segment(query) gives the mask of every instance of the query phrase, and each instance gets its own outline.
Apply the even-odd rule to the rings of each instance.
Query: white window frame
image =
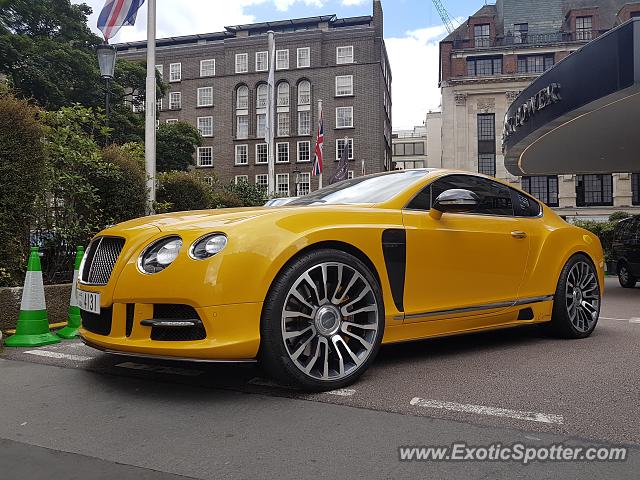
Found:
[[[310,172],[300,172],[298,180],[299,180],[296,184],[296,196],[303,196],[309,194],[311,190],[311,176]],[[306,188],[304,192],[301,188],[302,185],[306,185]],[[302,180],[303,177],[306,180]]]
[[[257,143],[255,146],[255,164],[259,165],[268,164],[268,145],[265,143]],[[259,161],[261,155],[258,150],[260,146],[264,146],[266,149],[264,153],[264,161]]]
[[[288,82],[284,81],[279,83],[277,87],[276,101],[277,107],[289,107],[290,103],[290,86]]]
[[[354,149],[354,145],[353,138],[346,138],[347,142],[347,143],[351,145],[351,153],[348,157],[348,160],[353,160],[355,156]],[[336,138],[335,151],[335,159],[338,160],[340,159],[339,150],[339,143],[345,141],[345,138],[338,138],[337,140]]]
[[[306,136],[311,135],[312,131],[312,125],[311,110],[299,110],[298,113],[297,122],[298,136]],[[308,116],[308,131],[301,129],[303,123],[301,120],[301,114]]]
[[[275,163],[282,164],[286,163],[290,163],[290,153],[289,142],[276,142],[275,159]],[[280,160],[280,147],[286,145],[286,155],[287,159],[286,161]]]
[[[257,188],[261,188],[265,190],[269,189],[268,188],[268,182],[269,182],[268,178],[268,174],[256,174],[255,177],[255,184]],[[264,183],[257,181],[260,179],[258,178],[266,180],[265,181]]]
[[[213,87],[199,87],[201,88],[197,88],[197,106],[200,107],[208,107],[213,106]],[[203,97],[205,96],[205,92],[209,92],[209,94],[210,98],[209,103],[204,103]]]
[[[297,91],[297,102],[298,106],[306,105],[310,106],[311,102],[311,82],[307,80],[304,80],[299,83],[298,82]],[[308,101],[304,103],[301,102],[301,85],[303,85],[304,84],[308,84],[309,86],[308,97]]]
[[[198,129],[203,137],[212,137],[214,128],[213,123],[213,116],[204,116],[202,117],[197,117],[196,124]],[[206,122],[207,125],[201,125],[201,122],[204,123]]]
[[[215,59],[202,59],[204,60],[200,60],[200,77],[208,77],[215,76],[216,68],[216,64]],[[211,72],[213,73],[203,73],[207,68],[213,71]],[[209,62],[210,67],[205,67],[206,63]]]
[[[269,94],[268,89],[268,85],[263,83],[259,85],[256,89],[256,109],[266,109],[268,105],[268,100]]]
[[[290,196],[290,186],[289,173],[279,173],[277,174],[276,175],[276,179],[275,191],[276,195]],[[286,191],[280,191],[280,186],[285,184],[280,182],[281,178],[286,178],[286,187]]]
[[[284,49],[280,50],[276,50],[276,70],[285,70],[289,69],[289,49]],[[282,53],[286,54],[281,58],[280,59],[280,54],[284,54]]]
[[[354,48],[352,44],[347,46],[340,46],[336,47],[336,64],[350,64],[354,63]],[[343,51],[350,52],[350,53],[340,53]]]
[[[249,135],[249,115],[245,114],[241,115],[239,113],[236,117],[236,139],[247,139]],[[246,129],[243,133],[241,132],[240,123],[241,120],[245,120],[244,125],[246,125]]]
[[[310,68],[311,59],[310,52],[310,47],[299,47],[301,48],[297,48],[297,68]],[[301,52],[303,52],[304,51],[308,52],[307,53],[306,57],[307,63],[306,65],[302,63],[301,62]]]
[[[269,58],[268,51],[259,51],[255,53],[255,71],[260,72],[269,71]]]
[[[235,165],[248,165],[249,163],[248,144],[239,144],[235,145]],[[245,161],[243,162],[238,159],[243,157],[241,152],[243,148],[244,150]]]
[[[266,136],[266,132],[267,122],[266,113],[257,113],[256,116],[256,137],[259,138],[263,138]]]
[[[353,170],[349,170],[348,173],[347,179],[353,179],[354,177],[354,172]]]
[[[209,146],[205,146],[203,147],[198,147],[197,150],[197,166],[200,167],[212,167],[213,165],[213,147]],[[210,164],[206,164],[206,165],[202,163],[202,154],[206,151],[210,152]]]
[[[236,93],[236,110],[241,110],[245,111],[248,110],[249,102],[249,90],[247,86],[246,85],[242,85],[237,88]],[[239,94],[241,90],[246,92],[246,95],[243,95],[243,99],[246,103],[244,105],[240,105],[240,96]]]
[[[297,163],[310,163],[311,161],[311,142],[309,141],[298,141],[297,144]],[[306,144],[308,147],[308,155],[309,159],[301,160],[300,155],[301,150],[300,147],[301,144]]]
[[[248,184],[248,175],[235,175],[234,180],[234,184],[237,185],[242,182],[244,182]]]
[[[235,54],[235,73],[239,74],[242,73],[247,73],[248,71],[248,53],[239,53]],[[241,67],[244,66],[244,69],[238,67]]]
[[[156,70],[159,74],[161,79],[163,80],[163,65],[161,64],[157,65],[155,65]]]
[[[349,96],[353,96],[354,87],[353,84],[353,75],[337,75],[335,78],[335,96],[338,97]],[[339,87],[339,79],[350,79],[350,84],[346,87]],[[348,88],[348,92],[341,92],[340,88],[344,89]]]
[[[175,63],[170,63],[169,67],[170,73],[169,78],[169,82],[180,82],[181,80],[181,64],[182,63],[179,62]]]
[[[177,123],[178,121],[178,119],[174,118],[169,118],[171,119],[166,119],[166,124],[170,124]]]
[[[169,110],[179,110],[182,108],[181,93],[182,92],[170,92],[169,95]],[[173,99],[177,97],[177,101]]]
[[[290,117],[288,112],[280,112],[276,114],[276,124],[277,122],[276,129],[276,136],[281,137],[285,137],[290,136],[291,132],[291,124]],[[286,122],[280,120],[282,119],[284,120],[286,117]]]
[[[335,129],[349,128],[353,128],[354,124],[353,113],[353,106],[348,106],[346,107],[336,107],[336,121],[335,125],[336,125]],[[339,122],[340,115],[339,112],[344,110],[345,111],[350,111],[350,117],[351,121],[350,124],[340,125]]]
[[[209,186],[213,186],[213,177],[209,176],[204,176],[206,177],[202,177],[205,184],[206,184]]]

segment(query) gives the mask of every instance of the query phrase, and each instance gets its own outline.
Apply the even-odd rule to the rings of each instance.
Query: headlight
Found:
[[[157,273],[163,270],[173,262],[177,257],[182,246],[182,238],[175,236],[171,236],[159,240],[153,243],[144,250],[139,259],[138,264],[139,269],[144,273],[150,274]]]
[[[198,260],[201,260],[209,258],[223,250],[227,244],[227,237],[223,234],[219,233],[215,233],[203,237],[194,242],[190,250],[191,257]]]

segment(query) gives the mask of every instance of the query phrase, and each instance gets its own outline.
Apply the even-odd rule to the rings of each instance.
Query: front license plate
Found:
[[[82,310],[92,313],[96,314],[100,314],[100,294],[98,293],[77,290],[77,299],[78,307]]]

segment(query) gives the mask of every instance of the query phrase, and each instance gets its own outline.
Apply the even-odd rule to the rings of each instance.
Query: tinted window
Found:
[[[513,199],[514,209],[515,215],[521,217],[535,217],[540,214],[541,208],[538,202],[516,190],[511,189]]]
[[[467,189],[477,194],[480,198],[480,205],[471,213],[478,214],[493,215],[514,216],[514,211],[511,190],[507,187],[496,182],[486,179],[469,175],[451,175],[437,180],[427,187],[412,199],[408,207],[412,209],[428,210],[435,199],[443,192],[450,189]]]

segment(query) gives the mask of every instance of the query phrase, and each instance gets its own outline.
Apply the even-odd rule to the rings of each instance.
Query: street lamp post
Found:
[[[105,105],[106,121],[106,126],[109,127],[110,103],[110,81],[114,76],[115,65],[117,52],[114,46],[105,43],[99,45],[97,48],[97,54],[101,77],[105,79],[106,87]]]

